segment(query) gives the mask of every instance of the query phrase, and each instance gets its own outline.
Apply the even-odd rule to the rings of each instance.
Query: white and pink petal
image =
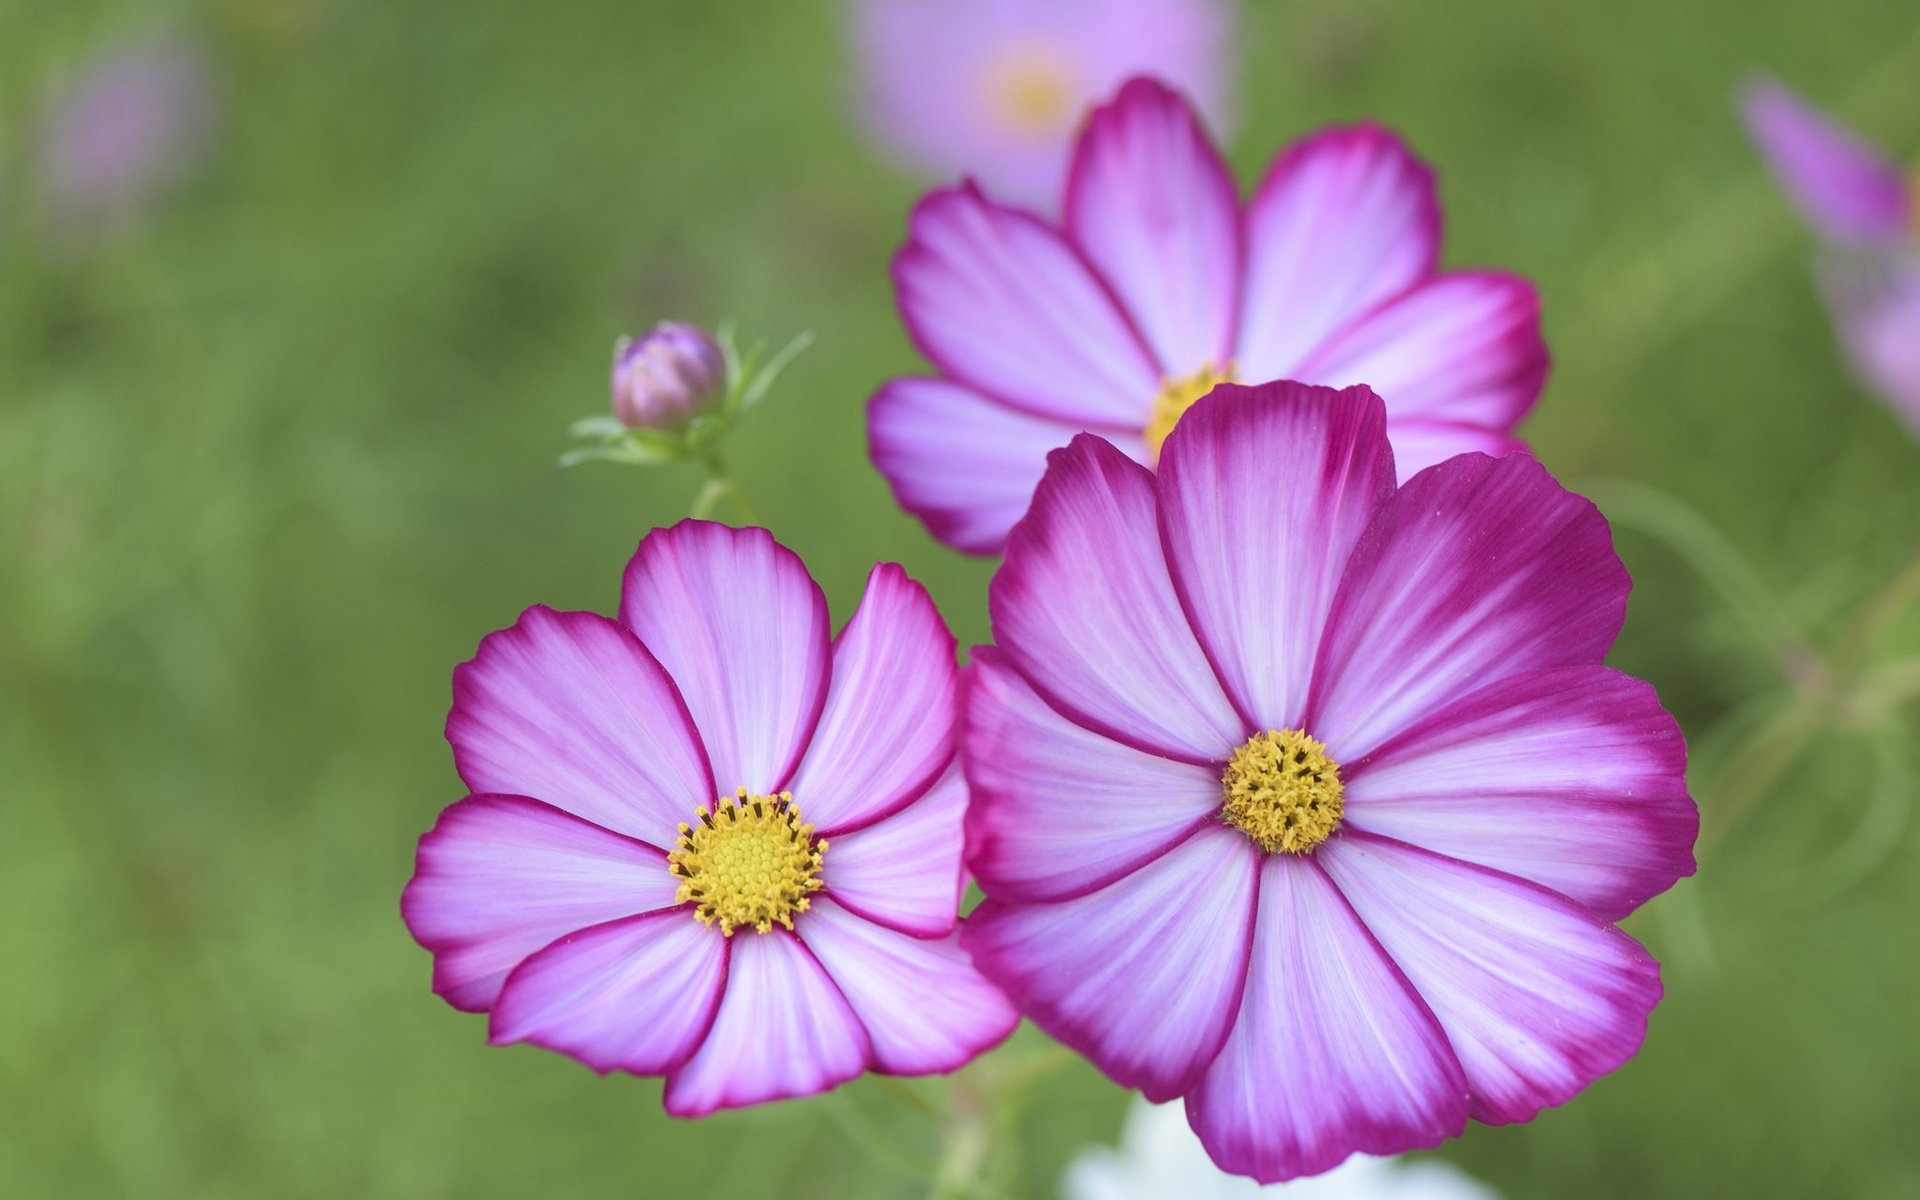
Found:
[[[860,916],[915,937],[939,937],[953,930],[964,885],[963,850],[967,788],[956,765],[914,802],[869,826],[832,835],[823,857],[822,879],[827,893]]]
[[[1249,968],[1259,857],[1243,834],[1219,827],[1201,831],[1148,865],[1099,891],[1053,904],[1007,904],[990,897],[963,924],[961,941],[985,975],[1001,986],[1036,1024],[1092,1061],[1111,1078],[1159,1102],[1185,1093],[1199,1081],[1231,1030]]]
[[[909,239],[894,260],[893,275],[900,312],[918,348],[947,376],[1024,411],[1091,428],[1134,429],[1144,427],[1162,372],[1100,278],[1060,233],[1030,214],[995,204],[970,184],[928,194],[910,216]]]
[[[701,1117],[714,1111],[824,1092],[862,1073],[872,1054],[872,1045],[857,1013],[811,951],[793,934],[779,928],[765,934],[743,933],[728,939],[730,952],[724,997],[703,1042],[694,1054],[670,1073],[663,1097],[668,1113],[681,1117]]]
[[[1390,1154],[1431,1146],[1462,1131],[1466,1117],[1467,1080],[1437,1020],[1314,861],[1289,854],[1265,858],[1250,975],[1233,1032],[1197,1087],[1185,1097],[1190,1121],[1215,1162],[1226,1170],[1270,1183],[1329,1170],[1353,1153]]]
[[[1614,551],[1607,522],[1590,502],[1564,489],[1541,465],[1523,454],[1500,459],[1465,454],[1415,476],[1382,507],[1354,550],[1330,613],[1307,708],[1306,727],[1327,744],[1336,762],[1355,761],[1459,696],[1521,671],[1600,663],[1620,630],[1631,580]]]
[[[1686,747],[1681,731],[1648,684],[1604,667],[1575,667],[1513,675],[1443,707],[1346,771],[1346,820],[1355,827],[1518,876],[1573,898],[1608,919],[1618,919],[1695,869],[1692,848],[1700,819],[1685,785]]]
[[[679,820],[714,792],[707,758],[677,689],[662,666],[625,627],[595,613],[557,611],[538,605],[525,611],[515,625],[484,638],[473,659],[456,667],[453,677],[454,703],[445,727],[458,772],[473,792],[529,795],[604,827],[664,848],[672,845]]]
[[[443,810],[434,828],[420,838],[414,873],[401,897],[402,915],[415,939],[434,954],[434,990],[458,1009],[481,1012],[492,1006],[508,974],[526,958],[566,934],[618,918],[673,906],[678,883],[660,850],[527,797],[506,795],[471,796]]]
[[[957,715],[956,643],[925,589],[895,564],[875,565],[859,606],[834,643],[832,676],[828,698],[809,746],[789,785],[806,818],[823,837],[873,821],[897,811],[926,790],[952,759]]]
[[[1366,384],[1386,401],[1391,429],[1404,420],[1457,423],[1505,433],[1518,423],[1539,397],[1551,362],[1540,328],[1540,297],[1531,282],[1513,275],[1484,271],[1448,273],[1426,281],[1357,318],[1300,363],[1298,377],[1337,386]],[[1402,467],[1401,478],[1409,478],[1416,468]]]
[[[901,506],[921,520],[936,538],[959,551],[978,555],[999,554],[1008,533],[1027,510],[1051,451],[1066,445],[1083,428],[1080,423],[1033,415],[985,396],[971,388],[943,379],[913,377],[890,380],[871,398],[868,411],[869,446],[875,466],[887,480]],[[1148,460],[1146,445],[1138,434],[1114,433],[1113,438],[1141,463]]]
[[[1232,354],[1241,258],[1239,201],[1233,179],[1195,113],[1179,95],[1153,79],[1134,78],[1109,103],[1093,111],[1076,144],[1067,186],[1064,216],[1066,232],[1118,295],[1153,351],[1163,374],[1177,377],[1193,374],[1206,365],[1225,366]]]
[[[565,935],[520,964],[508,978],[492,1011],[489,1040],[495,1045],[528,1042],[571,1055],[602,1073],[617,1069],[643,1075],[671,1072],[693,1054],[707,1033],[727,979],[728,942],[718,930],[698,923],[686,909],[673,909],[624,918]]]
[[[1382,402],[1363,386],[1345,392],[1281,381],[1257,387],[1221,386],[1187,412],[1164,444],[1158,478],[1161,526],[1174,584],[1202,646],[1246,723],[1257,730],[1298,727],[1329,608],[1353,548],[1377,510],[1394,492],[1394,465]]]
[[[1431,275],[1438,255],[1442,223],[1432,171],[1392,133],[1374,124],[1325,130],[1290,147],[1271,167],[1246,213],[1246,266],[1242,286],[1242,310],[1235,361],[1239,377],[1259,381],[1299,377],[1298,365],[1324,341],[1353,319]]]
[[[1217,816],[1221,802],[1219,769],[1161,757],[1091,732],[1053,711],[995,648],[978,649],[966,676],[966,767],[972,794],[965,821],[969,866],[988,894],[1011,900],[1059,900],[1096,890],[1147,863]]]
[[[756,794],[773,794],[786,784],[812,736],[828,692],[830,627],[826,601],[799,558],[760,528],[737,529],[713,522],[690,520],[647,534],[627,567],[622,588],[621,617],[675,681],[704,743],[719,795],[730,795],[741,786]]]
[[[1246,737],[1246,730],[1211,669],[1178,602],[1161,543],[1153,475],[1103,440],[1084,434],[1052,456],[1031,510],[1009,537],[1006,559],[989,586],[989,606],[997,642],[1008,659],[1054,708],[1082,726],[1150,752],[1203,764],[1221,760]]]
[[[951,1072],[1010,1035],[1020,1016],[1003,994],[980,974],[952,935],[932,940],[911,937],[859,917],[828,898],[818,901],[797,924],[798,933],[836,983],[865,1027],[873,1049],[873,1066],[882,1073],[910,1075]]]
[[[1527,1121],[1545,1107],[1561,1104],[1629,1059],[1644,1041],[1649,1013],[1662,995],[1658,965],[1637,943],[1588,909],[1530,882],[1386,839],[1350,830],[1322,845],[1315,856],[1437,1017],[1463,1066],[1471,1093],[1469,1116],[1493,1124]]]

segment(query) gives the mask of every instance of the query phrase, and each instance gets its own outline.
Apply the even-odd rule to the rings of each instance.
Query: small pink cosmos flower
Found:
[[[1368,383],[1389,401],[1390,433],[1404,474],[1467,450],[1504,453],[1522,446],[1509,433],[1538,397],[1548,365],[1535,289],[1523,279],[1495,272],[1439,272],[1440,216],[1432,174],[1392,133],[1371,125],[1326,130],[1290,148],[1275,161],[1244,213],[1226,166],[1188,105],[1161,84],[1135,79],[1092,117],[1077,143],[1060,227],[993,201],[971,184],[932,193],[919,204],[893,268],[899,309],[915,342],[940,374],[889,380],[870,401],[871,454],[901,503],[947,544],[972,553],[995,553],[1027,506],[1049,452],[1081,431],[1096,432],[1147,465],[1188,406],[1221,380]]]
[[[131,216],[154,199],[202,155],[214,118],[213,85],[199,48],[183,40],[163,39],[121,47],[90,62],[48,97],[40,138],[41,183],[56,220],[71,230],[89,229],[113,219]]]
[[[764,531],[690,521],[647,535],[625,572],[619,620],[534,606],[456,670],[447,733],[461,777],[474,794],[448,808],[422,841],[401,909],[413,936],[434,954],[434,989],[458,1009],[489,1012],[492,1043],[530,1042],[571,1055],[597,1070],[666,1076],[665,1107],[679,1117],[827,1090],[869,1068],[894,1075],[950,1071],[1008,1035],[1017,1019],[1004,997],[978,975],[955,943],[965,787],[954,765],[954,642],[926,593],[893,564],[876,566],[858,610],[830,646],[827,604],[800,561]]]
[[[961,936],[975,960],[1040,1026],[1155,1103],[1184,1096],[1189,1121],[1220,1166],[1267,1182],[1325,1171],[1355,1152],[1387,1154],[1434,1145],[1475,1120],[1514,1123],[1564,1101],[1635,1053],[1661,990],[1657,963],[1612,924],[1692,870],[1697,814],[1685,788],[1683,737],[1648,685],[1601,665],[1623,619],[1629,583],[1602,517],[1527,456],[1459,455],[1396,486],[1384,405],[1364,386],[1341,391],[1287,383],[1215,389],[1169,435],[1157,476],[1099,437],[1081,436],[1052,456],[1030,512],[1014,530],[989,595],[997,647],[979,651],[967,679],[968,862],[987,896]]]
[[[1887,155],[1772,80],[1750,84],[1740,102],[1749,131],[1782,186],[1827,243],[1819,264],[1822,289],[1853,368],[1864,384],[1887,400],[1896,415],[1920,438],[1920,170],[1906,175]]]
[[[1060,192],[1070,141],[1087,108],[1135,74],[1154,74],[1191,93],[1216,123],[1224,120],[1231,61],[1232,10],[1219,0],[853,0],[852,28],[862,81],[860,116],[890,150],[936,179],[970,175],[1027,204],[1051,204]]]

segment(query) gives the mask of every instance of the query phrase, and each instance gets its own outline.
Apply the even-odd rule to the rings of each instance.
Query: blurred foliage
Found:
[[[666,315],[817,338],[732,448],[738,481],[777,534],[805,556],[843,618],[871,561],[895,558],[931,585],[964,641],[984,639],[986,564],[956,558],[898,512],[864,456],[863,399],[880,378],[916,367],[892,311],[885,267],[918,186],[877,159],[849,119],[847,70],[831,3],[724,5],[682,0],[208,0],[173,4],[0,0],[0,912],[0,1189],[11,1195],[900,1197],[920,1186],[853,1148],[846,1126],[904,1154],[933,1154],[932,1128],[883,1084],[688,1125],[662,1115],[656,1082],[604,1078],[533,1048],[486,1049],[482,1024],[441,1004],[396,912],[416,836],[460,790],[440,735],[450,667],[529,602],[610,609],[623,560],[646,527],[676,518],[700,482],[695,468],[554,470],[568,420],[603,403],[612,339]],[[1621,523],[1621,547],[1639,582],[1618,664],[1653,680],[1693,734],[1708,827],[1700,873],[1630,922],[1665,961],[1669,992],[1638,1060],[1525,1128],[1476,1128],[1442,1152],[1516,1196],[1920,1196],[1920,837],[1913,828],[1914,709],[1847,703],[1824,666],[1920,540],[1920,449],[1844,374],[1807,272],[1808,241],[1761,175],[1729,109],[1734,83],[1764,66],[1891,144],[1920,148],[1920,35],[1911,6],[1866,0],[1563,4],[1292,1],[1248,6],[1237,168],[1249,177],[1282,142],[1320,123],[1371,114],[1400,126],[1443,171],[1451,263],[1514,268],[1542,281],[1558,368],[1531,433],[1543,458],[1577,485],[1654,487],[1718,533],[1768,631],[1756,637],[1663,517]],[[207,164],[144,219],[75,237],[36,201],[32,139],[45,88],[118,39],[150,29],[182,30],[208,46],[222,108]],[[1010,1196],[1045,1196],[1069,1154],[1116,1131],[1120,1093],[1077,1062],[1044,1077],[997,1140],[991,1167]],[[1920,654],[1920,623],[1896,606],[1848,652],[1875,664]],[[1046,1052],[1033,1030],[979,1070]]]

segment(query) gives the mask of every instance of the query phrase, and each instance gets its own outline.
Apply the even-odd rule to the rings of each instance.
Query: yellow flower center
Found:
[[[751,795],[743,787],[730,799],[697,809],[698,824],[680,823],[678,845],[668,856],[669,870],[682,878],[675,900],[695,903],[695,917],[705,925],[718,923],[724,935],[732,936],[736,928],[749,925],[765,934],[776,922],[791,930],[793,914],[808,909],[811,894],[824,886],[819,876],[827,841],[813,839],[813,827],[804,823],[788,792],[773,796]]]
[[[1154,399],[1152,414],[1144,432],[1145,439],[1156,461],[1166,438],[1191,406],[1220,384],[1235,382],[1233,363],[1228,363],[1223,369],[1210,364],[1185,377],[1165,379]]]
[[[1338,829],[1343,811],[1343,793],[1339,765],[1330,758],[1323,743],[1298,729],[1259,733],[1237,749],[1224,769],[1222,819],[1241,830],[1267,852],[1309,853]]]
[[[1022,42],[1006,47],[987,62],[982,86],[988,108],[1006,128],[1021,136],[1040,138],[1063,132],[1070,121],[1077,116],[1079,89],[1071,60],[1057,48],[1041,42]]]

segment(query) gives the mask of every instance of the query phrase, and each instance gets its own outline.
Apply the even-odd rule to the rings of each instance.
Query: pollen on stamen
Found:
[[[1209,363],[1191,375],[1165,379],[1154,398],[1151,416],[1142,434],[1156,460],[1166,439],[1187,411],[1198,401],[1220,384],[1235,382],[1234,364],[1228,363],[1221,368]]]
[[[792,930],[794,914],[808,910],[811,895],[824,887],[820,874],[828,842],[813,837],[813,826],[804,823],[790,793],[755,795],[740,787],[733,796],[695,810],[699,824],[680,823],[677,846],[668,856],[669,869],[682,879],[675,902],[694,904],[693,915],[704,924],[717,924],[728,937],[747,925],[764,934],[777,923]]]
[[[1222,773],[1222,820],[1242,830],[1266,852],[1310,853],[1338,828],[1343,814],[1343,789],[1339,765],[1328,755],[1324,744],[1301,730],[1289,729],[1259,733],[1235,750]]]

